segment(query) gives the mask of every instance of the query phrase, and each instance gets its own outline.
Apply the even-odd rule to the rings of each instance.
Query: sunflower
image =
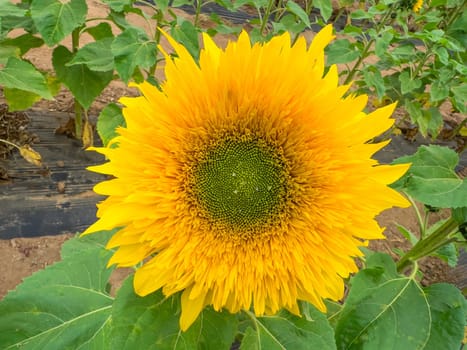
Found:
[[[180,329],[187,330],[207,304],[217,310],[226,309],[233,313],[249,308],[258,315],[273,314],[283,307],[299,315],[298,300],[305,300],[325,312],[324,298],[338,300],[343,297],[344,279],[357,270],[353,257],[362,256],[359,248],[369,240],[383,238],[382,230],[374,219],[381,211],[394,205],[407,206],[409,202],[387,186],[407,171],[408,165],[380,165],[370,157],[389,142],[367,143],[394,124],[389,117],[395,107],[394,103],[366,115],[363,111],[368,96],[347,94],[350,85],[338,86],[337,66],[331,66],[325,75],[324,47],[333,39],[332,26],[327,26],[318,33],[309,47],[303,37],[291,45],[290,35],[286,33],[265,43],[251,45],[249,35],[244,32],[224,49],[219,48],[207,34],[203,36],[204,46],[197,63],[184,47],[166,35],[178,56],[172,60],[166,53],[165,80],[158,89],[147,82],[137,85],[143,96],[121,99],[126,126],[118,129],[119,135],[111,142],[119,146],[96,149],[110,161],[90,169],[100,173],[113,175],[113,179],[97,184],[94,191],[109,197],[98,205],[98,219],[85,233],[122,227],[109,241],[108,248],[119,247],[108,264],[132,266],[144,260],[144,264],[135,272],[134,287],[137,294],[144,296],[161,288],[166,297],[181,291]]]
[[[418,13],[422,7],[423,6],[423,2],[425,1],[421,0],[415,0],[413,4],[412,10],[416,13]]]

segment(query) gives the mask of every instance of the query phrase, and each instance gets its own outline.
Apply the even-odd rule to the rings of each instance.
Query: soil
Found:
[[[36,238],[16,238],[8,240],[0,240],[0,299],[22,281],[22,279],[60,259],[59,249],[63,243],[74,235],[72,232],[58,235],[43,236]],[[404,250],[408,249],[408,243],[399,232],[396,227],[396,222],[417,233],[417,224],[413,209],[400,209],[396,208],[385,211],[378,218],[379,223],[386,228],[387,240],[376,241],[371,243],[371,248],[389,253],[396,257],[393,251],[395,248]],[[0,138],[5,138],[19,144],[33,143],[37,141],[26,132],[27,118],[23,113],[5,113],[4,107],[0,107]],[[426,274],[422,283],[427,284],[444,281],[453,283],[458,281],[458,277],[448,265],[441,260],[428,258],[422,263],[422,271]],[[122,95],[134,95],[135,91],[126,87],[122,82],[113,81],[91,107],[90,114],[97,115],[102,108],[110,102],[117,101]],[[64,89],[51,101],[42,100],[33,107],[49,111],[73,112],[73,99],[70,93]],[[51,55],[51,49],[43,47],[31,50],[28,56],[33,64],[43,69],[50,69]],[[106,8],[100,3],[94,0],[88,0],[89,17],[104,17]],[[113,277],[114,286],[118,286],[123,277],[129,272],[125,270],[118,270]],[[2,147],[0,151],[0,157],[7,157],[12,147]],[[446,121],[450,123],[453,116],[446,112]],[[228,38],[220,37],[220,44],[225,43]],[[2,103],[2,97],[0,89],[0,103]],[[458,117],[454,115],[454,119],[458,121]],[[139,25],[144,26],[144,21]]]

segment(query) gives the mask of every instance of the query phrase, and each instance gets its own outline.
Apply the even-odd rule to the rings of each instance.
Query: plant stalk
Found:
[[[81,139],[82,135],[82,114],[83,108],[79,102],[77,100],[75,96],[74,98],[74,103],[75,119],[74,117],[75,125],[75,135],[77,139]],[[72,48],[73,54],[77,52],[79,48],[79,40],[80,32],[81,28],[77,28],[73,30],[72,35]],[[82,87],[85,88],[87,87]]]
[[[437,230],[427,237],[418,241],[399,261],[397,264],[397,269],[400,273],[405,269],[411,264],[419,259],[429,255],[444,245],[452,242],[452,238],[448,236],[457,231],[458,227],[457,221],[451,216],[444,224],[440,226]]]
[[[262,36],[264,32],[264,31],[273,7],[275,2],[275,0],[269,0],[268,5],[264,14],[262,17],[261,21],[261,25],[259,30]]]

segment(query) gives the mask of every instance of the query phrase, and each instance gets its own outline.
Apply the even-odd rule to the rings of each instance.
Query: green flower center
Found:
[[[287,174],[283,157],[272,147],[260,140],[244,140],[232,137],[223,140],[205,154],[204,160],[198,163],[194,170],[194,192],[198,202],[202,206],[208,217],[216,223],[237,230],[253,229],[271,222],[280,212],[286,197]]]

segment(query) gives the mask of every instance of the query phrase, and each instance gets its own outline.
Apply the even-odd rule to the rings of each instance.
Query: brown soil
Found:
[[[36,238],[17,238],[9,240],[0,240],[0,298],[17,285],[22,279],[60,259],[59,251],[63,242],[74,235],[71,233],[52,236],[44,236]],[[371,247],[378,250],[388,252],[395,256],[392,252],[393,248],[408,249],[408,244],[395,227],[395,223],[399,223],[417,233],[417,226],[415,216],[412,209],[391,209],[381,214],[378,219],[381,225],[386,227],[387,240],[372,242]],[[0,110],[0,130],[7,130],[7,135],[0,134],[0,137],[4,137],[21,144],[34,142],[33,138],[23,132],[27,121],[22,113],[15,113],[13,118],[7,121],[2,119],[2,110]],[[454,282],[455,278],[446,264],[440,260],[432,259],[427,259],[421,268],[425,273],[424,283],[430,283],[440,281]],[[122,95],[135,94],[134,90],[129,89],[121,82],[113,81],[92,106],[90,113],[96,115],[107,103],[117,101]],[[71,94],[63,89],[53,101],[41,101],[34,106],[38,108],[51,111],[73,112],[73,100]],[[33,49],[27,56],[36,66],[46,69],[50,68],[51,56],[51,50],[47,48]],[[105,10],[102,4],[94,0],[88,0],[89,12],[89,17],[103,17]],[[115,285],[127,274],[126,270],[117,271],[114,277]],[[8,149],[0,150],[0,157],[8,152]],[[226,38],[220,38],[221,44],[226,42]],[[0,93],[0,104],[2,99]]]

